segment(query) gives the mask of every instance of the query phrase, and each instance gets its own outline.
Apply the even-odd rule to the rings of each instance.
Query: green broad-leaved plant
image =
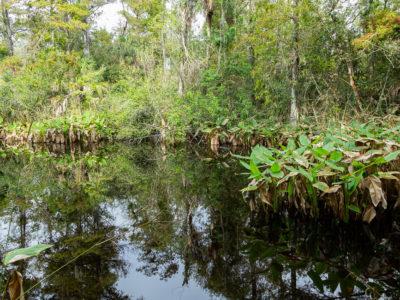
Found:
[[[14,263],[18,261],[27,259],[32,257],[37,256],[42,252],[52,247],[54,245],[46,244],[39,244],[25,248],[19,248],[6,253],[2,261],[5,266]]]

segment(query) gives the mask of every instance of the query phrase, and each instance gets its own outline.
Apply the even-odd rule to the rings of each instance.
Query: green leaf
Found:
[[[295,168],[291,166],[287,165],[285,165],[285,168],[290,172],[294,174],[299,174],[300,172]]]
[[[301,135],[299,138],[300,144],[303,146],[307,146],[311,143],[310,142],[307,136],[305,135]]]
[[[281,166],[278,164],[280,163],[274,162],[270,169],[271,172],[274,173],[279,173],[281,170]]]
[[[322,182],[315,182],[317,183],[313,184],[313,188],[314,187],[324,192],[328,190],[329,190],[329,186],[326,183]]]
[[[385,156],[384,158],[386,162],[389,162],[394,160],[397,159],[397,158],[400,154],[400,150],[393,152]]]
[[[292,151],[294,151],[296,149],[296,145],[294,140],[291,138],[289,138],[288,141],[287,146],[287,150]]]
[[[335,150],[334,143],[332,142],[330,142],[326,144],[322,147],[326,150],[326,151],[331,152]]]
[[[337,162],[341,161],[342,157],[343,159],[343,155],[342,152],[335,150],[337,151],[333,151],[330,155],[330,160],[335,161],[333,162]]]
[[[350,204],[346,207],[348,207],[348,209],[356,213],[361,213],[361,209],[357,206],[352,204]]]
[[[253,160],[256,165],[260,164],[261,163],[269,165],[271,165],[275,159],[274,159],[272,151],[268,149],[263,146],[257,145],[252,150],[251,157],[250,155],[251,160]]]
[[[250,162],[249,166],[252,177],[256,179],[260,179],[262,178],[262,174],[261,172],[253,161],[250,161]]]
[[[52,245],[46,244],[39,244],[37,245],[25,248],[21,248],[13,250],[5,254],[3,261],[3,264],[6,265],[35,256],[36,256],[41,252],[51,247],[52,247]]]
[[[317,148],[313,151],[314,155],[318,156],[319,157],[326,157],[329,153],[330,152],[325,149],[320,147],[318,148]]]
[[[248,170],[250,170],[250,165],[247,163],[241,160],[240,163],[242,166]]]
[[[344,167],[338,166],[333,162],[331,161],[325,161],[326,164],[331,168],[335,170],[337,170],[342,172],[346,169],[342,168]]]
[[[272,177],[280,179],[284,177],[286,175],[281,171],[274,173],[271,172],[270,174],[271,176]]]
[[[227,125],[229,121],[229,119],[227,118],[220,124],[223,126]]]
[[[300,167],[299,166],[297,170],[298,172],[299,173],[305,177],[311,182],[313,182],[314,179],[311,174],[302,168]]]
[[[301,155],[307,150],[307,147],[301,147],[299,148],[298,148],[294,151],[296,154]]]
[[[386,157],[378,157],[374,159],[373,162],[374,164],[379,165],[386,164],[384,163],[389,162],[386,159]]]
[[[295,191],[295,187],[293,182],[291,179],[288,184],[287,190],[289,198],[290,197],[292,197],[293,196]]]

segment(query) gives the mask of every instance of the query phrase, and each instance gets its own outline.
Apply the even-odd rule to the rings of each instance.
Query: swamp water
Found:
[[[345,225],[327,221],[296,220],[283,216],[270,217],[250,211],[240,191],[248,183],[237,161],[228,157],[210,160],[211,155],[192,148],[179,148],[163,152],[159,147],[112,145],[89,152],[76,151],[68,154],[59,154],[46,151],[22,152],[1,159],[0,182],[0,253],[16,248],[42,243],[55,245],[40,256],[0,270],[2,291],[10,269],[17,267],[24,277],[24,289],[28,299],[259,299],[297,299],[355,297],[360,299],[374,297],[399,299],[400,295],[400,222],[395,216],[371,226],[360,224]]]

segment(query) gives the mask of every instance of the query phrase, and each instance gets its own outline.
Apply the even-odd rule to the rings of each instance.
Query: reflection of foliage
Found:
[[[106,164],[102,153],[95,155],[77,153],[58,157],[53,157],[47,153],[37,153],[33,155],[28,152],[21,152],[13,155],[9,153],[7,159],[3,159],[3,173],[0,179],[1,184],[8,187],[4,197],[9,206],[2,212],[8,214],[10,210],[16,210],[20,216],[16,221],[16,227],[21,229],[12,231],[11,241],[27,243],[38,233],[41,239],[55,245],[51,255],[43,262],[39,261],[39,269],[43,269],[43,274],[48,275],[67,263],[67,266],[54,274],[49,282],[42,283],[42,293],[62,298],[77,299],[84,299],[106,297],[114,299],[121,299],[126,298],[114,286],[119,274],[126,274],[126,263],[119,257],[120,247],[113,242],[105,243],[89,251],[75,261],[69,262],[75,257],[95,244],[112,237],[116,239],[120,236],[119,230],[110,224],[112,217],[100,204],[106,199],[106,181],[109,177],[101,173]]]
[[[257,231],[251,234],[245,248],[245,252],[254,263],[259,266],[259,274],[265,274],[270,281],[279,283],[283,293],[300,294],[309,291],[315,294],[348,297],[355,295],[373,294],[376,298],[385,291],[386,295],[393,293],[395,299],[398,292],[398,284],[394,278],[399,277],[396,270],[400,262],[391,248],[400,240],[392,239],[386,240],[386,245],[377,245],[375,240],[381,237],[382,232],[373,233],[364,226],[364,230],[369,234],[359,234],[363,229],[360,225],[353,226],[321,223],[313,222],[306,224],[289,220],[272,220],[268,225],[268,231]],[[299,282],[306,282],[310,282],[310,286],[297,286]],[[290,270],[290,277],[284,276]],[[368,279],[374,280],[369,283]]]
[[[7,221],[13,210],[10,245],[0,247],[2,253],[15,246],[28,245],[34,240],[54,244],[51,254],[42,257],[33,265],[21,266],[28,286],[40,281],[39,274],[49,275],[85,250],[91,249],[40,285],[42,289],[34,290],[32,296],[37,297],[80,299],[102,298],[117,299],[127,298],[116,287],[117,279],[127,272],[127,265],[121,256],[122,245],[111,242],[89,249],[93,245],[112,237],[119,241],[128,240],[139,252],[140,266],[135,270],[166,280],[178,274],[182,275],[183,285],[193,280],[213,294],[231,299],[257,299],[267,296],[273,298],[309,298],[324,295],[339,296],[362,295],[374,293],[398,297],[399,236],[391,233],[396,225],[376,223],[376,230],[358,224],[338,226],[316,221],[306,222],[273,216],[268,220],[262,215],[249,215],[246,202],[241,198],[239,190],[244,184],[244,178],[236,176],[235,161],[199,159],[204,153],[181,148],[173,149],[166,153],[149,145],[130,147],[122,145],[111,145],[104,149],[86,153],[76,152],[59,156],[53,156],[43,152],[32,154],[24,152],[1,159],[0,186],[4,186],[0,217]],[[112,210],[115,204],[127,214],[127,224],[114,223],[120,216]],[[39,271],[30,273],[33,267]]]

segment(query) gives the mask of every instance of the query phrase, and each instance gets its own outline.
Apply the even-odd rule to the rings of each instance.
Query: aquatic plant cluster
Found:
[[[85,113],[81,115],[68,116],[34,122],[28,125],[24,125],[20,123],[4,124],[0,121],[0,138],[6,145],[17,145],[27,143],[37,144],[50,143],[66,145],[80,143],[84,144],[97,143],[102,140],[111,139],[113,135],[113,130],[108,126],[105,118],[100,116],[95,116],[89,113]]]
[[[323,132],[316,134],[310,132],[290,137],[285,137],[285,142],[281,144],[279,148],[267,147],[260,145],[255,146],[248,157],[238,156],[241,160],[241,164],[248,170],[251,181],[247,187],[242,190],[246,193],[256,191],[258,201],[250,200],[251,209],[261,206],[266,206],[276,211],[282,207],[286,207],[311,216],[318,216],[321,208],[333,213],[342,220],[359,219],[369,223],[386,210],[390,210],[400,205],[399,163],[400,149],[400,125],[397,121],[396,124],[390,128],[373,123],[369,124],[358,124],[354,123],[349,126],[343,125],[330,128]]]

